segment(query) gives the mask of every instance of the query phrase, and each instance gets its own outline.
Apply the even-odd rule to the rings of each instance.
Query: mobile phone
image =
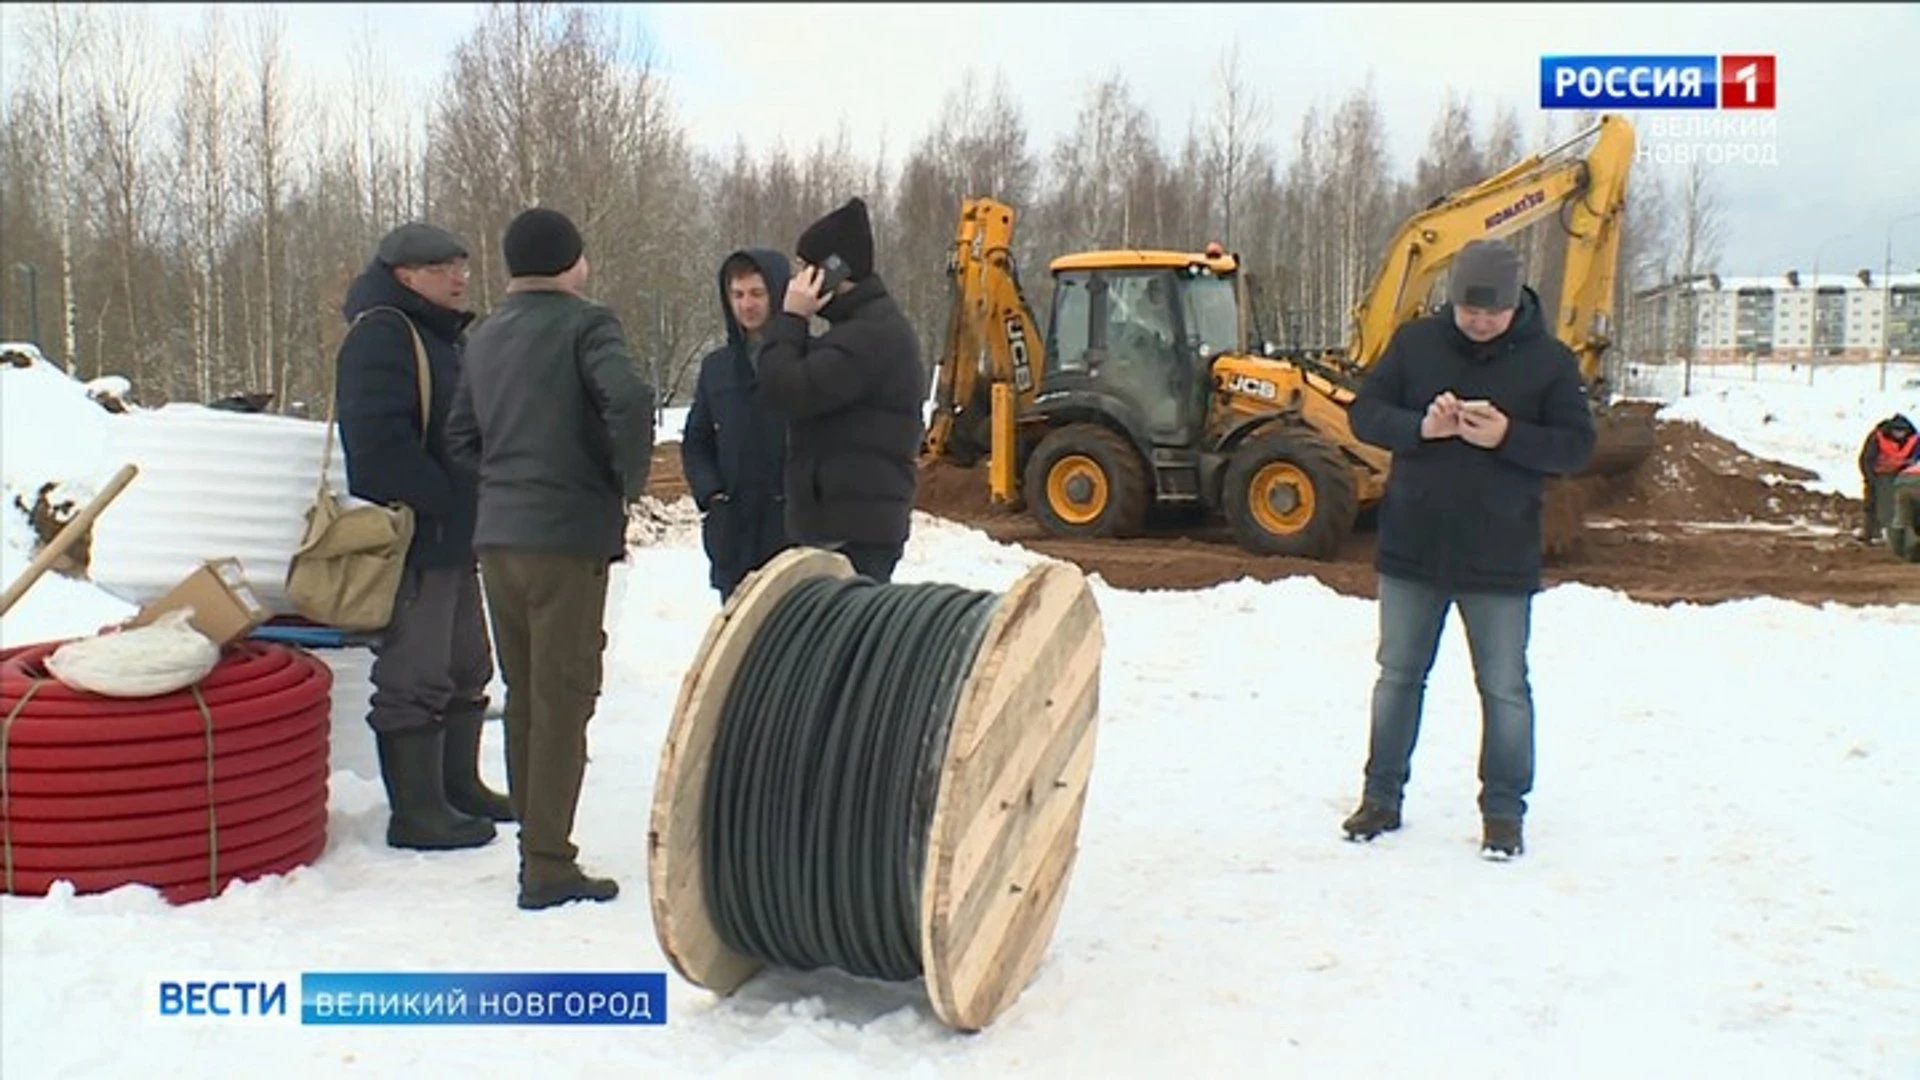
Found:
[[[822,272],[818,296],[824,299],[831,295],[838,285],[850,277],[850,269],[840,256],[834,254],[829,256],[821,268]]]
[[[1492,408],[1490,401],[1486,399],[1475,399],[1460,402],[1461,408],[1465,411],[1484,412]]]

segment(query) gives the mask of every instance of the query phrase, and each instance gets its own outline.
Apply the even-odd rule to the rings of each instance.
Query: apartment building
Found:
[[[1920,271],[1883,277],[1871,271],[1813,276],[1791,270],[1779,276],[1731,277],[1708,275],[1689,281],[1678,281],[1635,294],[1625,313],[1625,345],[1633,357],[1654,363],[1679,358],[1690,350],[1694,362],[1836,361],[1920,358]]]

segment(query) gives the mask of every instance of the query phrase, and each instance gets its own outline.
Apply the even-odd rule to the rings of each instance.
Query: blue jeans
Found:
[[[1526,657],[1529,640],[1532,596],[1523,594],[1451,594],[1427,585],[1382,575],[1379,581],[1380,635],[1377,656],[1380,672],[1372,697],[1370,745],[1365,771],[1365,799],[1393,808],[1400,808],[1420,725],[1426,684],[1450,607],[1458,606],[1464,624],[1482,709],[1482,732],[1479,768],[1481,813],[1487,817],[1523,818],[1534,775],[1534,715]]]

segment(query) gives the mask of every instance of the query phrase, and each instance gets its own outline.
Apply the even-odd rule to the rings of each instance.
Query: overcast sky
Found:
[[[740,135],[758,149],[780,136],[803,148],[845,122],[862,156],[885,144],[894,161],[927,128],[965,69],[1004,74],[1038,148],[1071,127],[1085,86],[1110,70],[1124,71],[1170,143],[1213,104],[1213,71],[1224,42],[1238,41],[1246,74],[1267,105],[1275,141],[1285,147],[1309,104],[1333,102],[1372,76],[1384,114],[1396,166],[1404,170],[1420,151],[1440,100],[1449,87],[1469,96],[1483,122],[1496,104],[1514,105],[1530,142],[1541,117],[1536,82],[1542,53],[1770,53],[1778,56],[1777,167],[1722,166],[1715,177],[1725,209],[1724,274],[1776,273],[1790,267],[1827,272],[1882,266],[1892,219],[1920,213],[1920,5],[1277,5],[840,5],[630,4],[612,10],[646,42],[672,81],[677,108],[700,142],[721,149]],[[309,81],[334,93],[349,79],[349,53],[365,18],[397,74],[424,85],[477,18],[475,6],[455,4],[283,5],[294,65]],[[1920,216],[1891,228],[1896,269],[1920,269]],[[155,28],[168,37],[197,23],[202,4],[152,5]],[[10,70],[19,44],[18,7],[10,4],[0,21]]]

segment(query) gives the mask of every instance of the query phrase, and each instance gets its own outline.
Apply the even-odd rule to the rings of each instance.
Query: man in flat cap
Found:
[[[457,467],[477,477],[481,496],[475,537],[504,678],[509,796],[519,822],[519,907],[532,910],[578,901],[609,902],[618,896],[617,882],[584,873],[572,835],[587,762],[587,730],[602,686],[605,612],[611,564],[625,558],[628,507],[646,491],[654,439],[654,390],[628,348],[621,323],[610,309],[581,295],[590,269],[582,236],[565,214],[537,206],[512,220],[500,245],[511,277],[506,298],[472,337],[449,431]]]
[[[841,551],[860,575],[888,583],[908,540],[917,480],[917,459],[924,428],[924,370],[916,333],[874,269],[874,241],[866,205],[856,197],[809,226],[795,244],[802,267],[787,286],[781,312],[769,321],[756,365],[761,394],[790,421],[785,489],[789,535],[799,544]],[[809,320],[817,314],[829,324],[823,335],[810,337]]]
[[[445,429],[462,366],[463,335],[473,316],[465,307],[469,250],[459,238],[438,227],[418,222],[401,225],[381,239],[374,257],[348,288],[341,311],[351,325],[337,353],[335,401],[350,490],[355,497],[386,504],[405,503],[415,514],[415,531],[390,623],[381,634],[372,671],[373,691],[368,715],[390,804],[389,844],[402,848],[441,849],[481,846],[495,837],[495,822],[512,820],[507,799],[483,786],[477,764],[494,667],[472,543],[477,493],[449,464]],[[429,399],[423,410],[419,366],[425,361]]]
[[[1504,241],[1468,243],[1453,262],[1446,305],[1401,327],[1367,376],[1348,415],[1356,436],[1393,453],[1390,477],[1378,519],[1379,675],[1372,694],[1370,741],[1361,806],[1342,824],[1349,839],[1367,839],[1398,829],[1429,674],[1450,608],[1460,609],[1482,710],[1479,807],[1483,821],[1482,855],[1499,860],[1523,853],[1522,824],[1534,778],[1534,712],[1527,661],[1533,595],[1541,588],[1541,503],[1544,478],[1579,472],[1591,454],[1597,436],[1574,354],[1550,333],[1537,294],[1523,282],[1521,259]]]

